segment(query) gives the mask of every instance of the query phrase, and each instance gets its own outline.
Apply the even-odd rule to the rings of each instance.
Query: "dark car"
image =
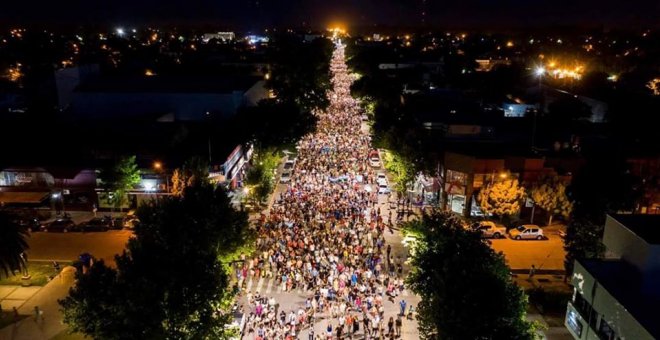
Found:
[[[45,232],[64,232],[75,231],[76,227],[74,222],[69,219],[58,219],[45,225],[41,227],[41,230]]]
[[[112,220],[105,218],[94,218],[88,221],[80,223],[76,228],[78,230],[83,232],[94,231],[108,231],[112,226]]]
[[[36,218],[23,218],[16,221],[19,225],[33,232],[40,231],[41,229],[41,225],[40,221]]]

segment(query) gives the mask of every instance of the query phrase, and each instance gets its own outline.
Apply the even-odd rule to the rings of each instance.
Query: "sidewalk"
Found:
[[[3,308],[7,309],[16,306],[20,315],[28,315],[30,316],[0,330],[0,340],[31,340],[50,339],[63,331],[67,328],[62,322],[62,316],[59,310],[61,308],[56,300],[64,298],[68,294],[69,288],[73,285],[74,281],[75,268],[71,267],[65,267],[62,272],[51,281],[45,287],[27,287],[27,291],[24,287],[5,286],[0,288],[8,292],[6,296],[0,296],[3,300]],[[43,313],[41,319],[35,321],[34,310],[36,305]],[[12,301],[14,305],[8,305]]]

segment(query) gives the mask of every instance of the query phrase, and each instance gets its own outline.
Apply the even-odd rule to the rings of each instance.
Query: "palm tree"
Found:
[[[21,256],[22,253],[29,248],[26,239],[28,235],[27,229],[18,224],[12,216],[5,212],[0,212],[0,275],[1,277],[3,272],[5,276],[13,275],[14,271],[24,269],[26,264]]]

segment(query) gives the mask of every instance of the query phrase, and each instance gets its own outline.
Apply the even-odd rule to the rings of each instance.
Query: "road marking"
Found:
[[[270,279],[267,284],[265,294],[270,294],[272,290],[272,287],[274,279]]]
[[[247,284],[246,289],[246,291],[250,291],[251,288],[253,284],[253,280],[254,281],[252,277],[250,277],[250,279]]]

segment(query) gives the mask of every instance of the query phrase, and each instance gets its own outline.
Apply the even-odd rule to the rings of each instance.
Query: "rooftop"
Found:
[[[611,217],[620,223],[650,244],[656,245],[660,245],[660,215],[648,215],[636,214],[634,215],[614,215]]]
[[[642,275],[631,265],[619,260],[580,260],[580,262],[585,268],[598,282],[607,291],[655,338],[660,338],[660,323],[657,322],[657,306],[660,305],[660,297],[644,293],[641,288],[642,282]]]
[[[112,77],[104,76],[92,78],[80,85],[77,89],[78,92],[103,92],[126,93],[228,93],[236,91],[244,92],[251,88],[262,77],[254,76],[229,76],[221,77],[199,76],[136,76],[128,77],[120,76]]]
[[[445,146],[445,151],[462,155],[473,157],[477,159],[501,159],[503,160],[510,157],[523,157],[533,159],[539,159],[543,157],[533,154],[528,146],[517,143],[487,142],[447,142]]]

